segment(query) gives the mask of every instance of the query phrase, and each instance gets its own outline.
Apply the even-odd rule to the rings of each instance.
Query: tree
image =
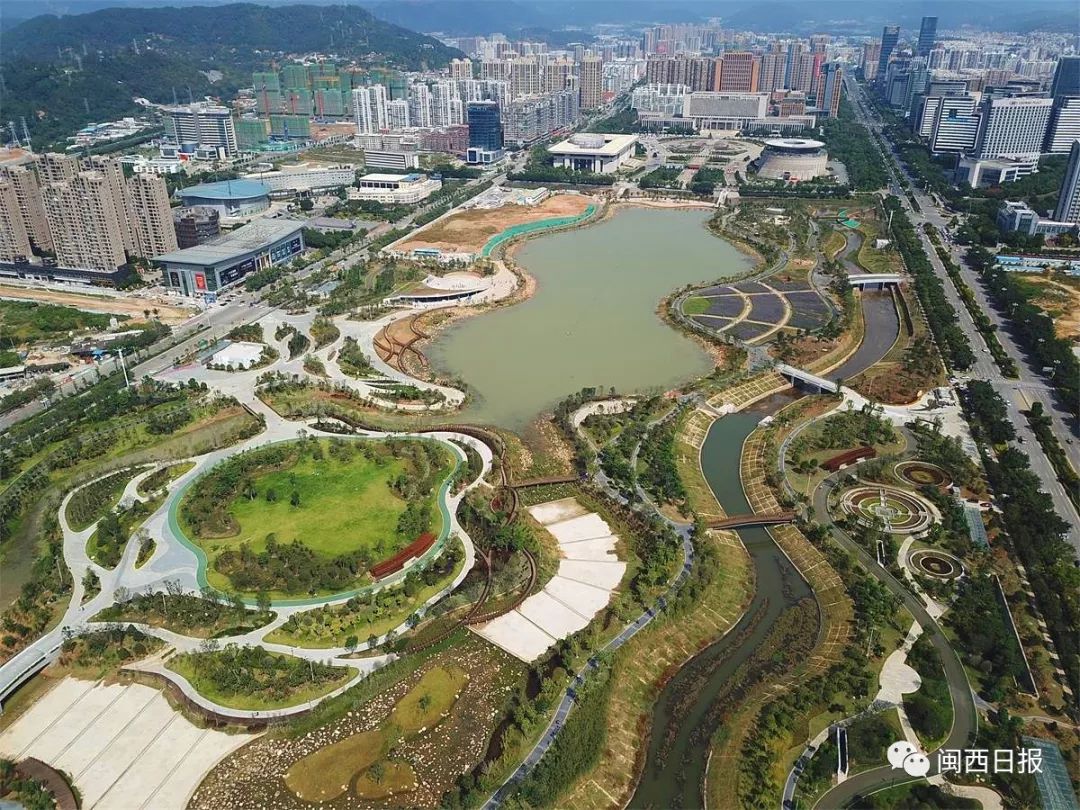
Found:
[[[290,502],[291,506],[295,507],[299,507],[301,502],[301,497],[299,491],[293,490],[290,497]]]
[[[271,606],[271,600],[269,594],[266,590],[260,590],[257,595],[257,607],[260,612],[266,612],[270,610]]]

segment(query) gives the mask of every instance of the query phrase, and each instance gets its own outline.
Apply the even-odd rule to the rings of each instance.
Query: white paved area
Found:
[[[587,512],[575,499],[569,498],[529,507],[530,514],[548,530],[557,541],[562,558],[557,573],[541,591],[531,596],[517,609],[497,618],[477,629],[479,633],[496,645],[527,662],[533,661],[556,642],[586,627],[595,615],[607,605],[625,572],[626,566],[614,553],[619,538],[612,533],[611,527],[596,513]]]
[[[0,755],[15,758],[34,756],[69,774],[82,795],[84,808],[104,810],[180,810],[208,770],[229,753],[253,738],[251,734],[231,734],[197,727],[173,710],[158,690],[142,685],[101,684],[69,677],[60,681],[0,735]]]
[[[921,625],[914,623],[901,647],[891,653],[884,662],[879,677],[880,688],[875,700],[899,704],[903,695],[917,691],[921,685],[921,678],[916,670],[906,663],[906,657],[912,646],[922,632]]]

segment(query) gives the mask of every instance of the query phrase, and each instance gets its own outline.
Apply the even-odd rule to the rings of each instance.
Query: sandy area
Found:
[[[87,312],[128,315],[135,321],[144,320],[144,310],[157,310],[157,316],[163,323],[172,324],[184,322],[194,314],[194,310],[142,298],[97,296],[79,293],[18,286],[0,285],[0,298],[13,300],[36,301],[76,308]]]
[[[1041,293],[1033,302],[1049,313],[1054,319],[1055,334],[1060,338],[1071,340],[1080,340],[1080,288],[1056,281],[1041,275],[1025,275],[1024,280],[1041,287]]]
[[[509,204],[493,209],[468,209],[433,223],[420,230],[408,241],[395,246],[396,250],[407,252],[417,248],[437,248],[445,252],[458,253],[474,253],[479,251],[490,238],[515,225],[545,219],[581,215],[595,200],[590,196],[561,194],[552,196],[536,206],[524,206]]]

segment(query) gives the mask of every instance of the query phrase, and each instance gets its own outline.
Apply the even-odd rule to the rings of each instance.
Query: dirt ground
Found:
[[[515,225],[544,219],[581,215],[595,200],[588,196],[563,194],[550,197],[537,206],[524,206],[509,204],[493,209],[469,209],[433,223],[419,231],[412,239],[395,247],[398,251],[407,252],[417,248],[437,248],[445,252],[475,253],[479,251],[490,238]]]
[[[1080,287],[1054,280],[1043,275],[1025,275],[1024,280],[1041,288],[1041,294],[1033,301],[1054,318],[1055,334],[1061,338],[1074,341],[1080,341]]]
[[[144,321],[144,310],[157,310],[157,316],[163,323],[174,324],[184,322],[194,314],[194,310],[163,303],[151,299],[137,298],[96,296],[79,293],[36,288],[0,285],[0,298],[13,300],[36,301],[75,308],[89,312],[127,315],[134,321]]]

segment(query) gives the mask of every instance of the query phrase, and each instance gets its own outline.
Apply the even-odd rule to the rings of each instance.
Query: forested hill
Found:
[[[46,14],[26,21],[5,32],[3,60],[22,58],[52,61],[67,51],[83,55],[91,51],[133,50],[147,48],[167,53],[200,57],[231,58],[244,66],[259,61],[259,54],[321,52],[331,52],[350,57],[370,56],[374,59],[405,68],[442,65],[459,53],[436,40],[379,19],[360,7],[299,5],[268,7],[248,3],[219,6],[192,6],[181,8],[112,8],[85,14],[58,17]]]
[[[412,69],[441,66],[460,53],[436,40],[376,18],[360,7],[302,5],[271,7],[239,4],[209,7],[107,9],[76,16],[43,16],[28,20],[4,32],[2,57],[3,122],[25,118],[36,149],[59,144],[87,123],[112,120],[139,111],[132,98],[141,96],[159,104],[213,96],[229,101],[240,87],[251,86],[251,72],[281,62],[284,55],[318,51],[369,64]]]

